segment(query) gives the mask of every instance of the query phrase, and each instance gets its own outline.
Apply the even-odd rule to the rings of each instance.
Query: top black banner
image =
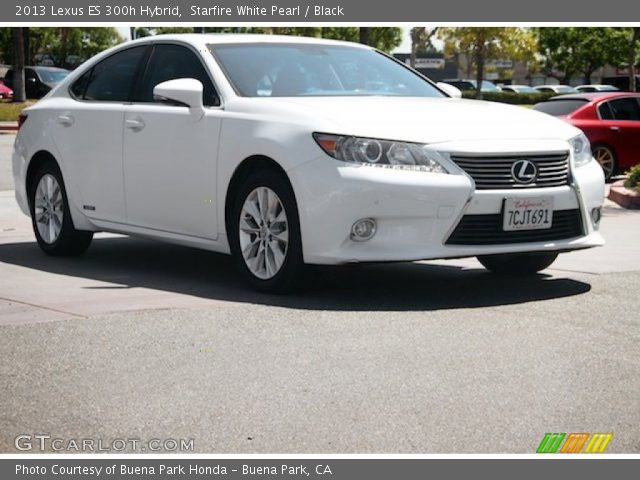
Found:
[[[609,0],[603,9],[601,1],[589,0],[574,1],[540,0],[533,2],[529,0],[484,0],[480,2],[433,2],[410,0],[381,1],[349,0],[329,0],[306,2],[299,0],[182,0],[17,0],[0,3],[0,24],[12,23],[26,25],[53,22],[57,24],[71,22],[84,24],[97,22],[108,23],[139,23],[154,24],[161,23],[201,25],[215,23],[262,23],[267,24],[290,23],[325,23],[342,22],[355,23],[376,22],[380,23],[401,22],[421,23],[456,22],[499,22],[506,23],[569,22],[640,23],[640,3],[627,0]]]

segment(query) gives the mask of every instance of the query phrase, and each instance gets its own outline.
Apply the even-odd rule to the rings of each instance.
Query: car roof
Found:
[[[619,97],[632,96],[636,97],[640,97],[640,94],[635,93],[631,92],[623,92],[618,91],[614,92],[601,92],[577,93],[565,94],[552,97],[546,101],[569,100],[583,100],[588,102]]]
[[[211,34],[164,34],[146,37],[128,42],[128,45],[160,42],[167,41],[174,41],[185,42],[197,47],[204,47],[211,44],[215,45],[232,44],[254,44],[258,43],[265,44],[303,44],[326,45],[339,45],[367,49],[372,49],[372,47],[357,43],[311,37],[304,37],[281,35],[257,34],[213,33]]]

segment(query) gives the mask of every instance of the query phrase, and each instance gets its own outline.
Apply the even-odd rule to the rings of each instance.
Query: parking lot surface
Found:
[[[533,453],[546,432],[614,432],[607,452],[640,453],[640,318],[637,299],[640,288],[640,212],[625,211],[607,202],[602,226],[606,247],[562,255],[552,268],[537,277],[517,280],[490,275],[474,259],[320,269],[311,292],[287,296],[271,296],[250,292],[226,256],[122,236],[99,234],[87,254],[75,259],[48,258],[36,246],[28,220],[15,206],[8,164],[11,135],[0,135],[0,316],[0,453],[13,453],[16,435],[45,433],[63,439],[193,438],[195,451],[213,453],[440,453],[506,452]]]

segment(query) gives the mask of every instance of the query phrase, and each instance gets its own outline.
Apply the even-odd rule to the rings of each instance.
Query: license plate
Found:
[[[509,231],[534,230],[551,228],[553,215],[553,197],[545,197],[506,198],[504,203],[503,224],[503,231]]]

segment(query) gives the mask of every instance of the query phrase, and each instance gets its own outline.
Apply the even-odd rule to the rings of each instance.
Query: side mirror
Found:
[[[172,103],[189,107],[191,113],[201,118],[205,112],[203,101],[203,84],[198,80],[191,78],[181,78],[163,82],[155,86],[153,90],[154,99],[164,102]]]
[[[454,86],[444,82],[438,82],[436,85],[448,95],[453,98],[462,98],[462,94],[461,90]]]

